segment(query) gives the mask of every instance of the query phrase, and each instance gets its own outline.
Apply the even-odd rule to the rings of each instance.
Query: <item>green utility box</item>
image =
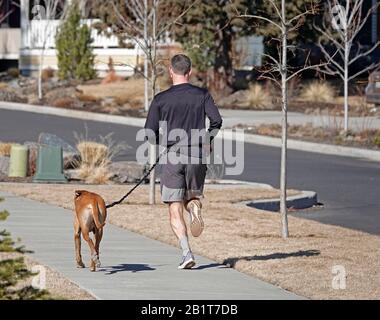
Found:
[[[13,144],[11,148],[10,156],[9,173],[9,177],[26,177],[27,173],[28,155],[28,149],[26,146],[15,144]]]
[[[62,147],[56,146],[40,146],[38,152],[37,164],[36,173],[33,180],[35,182],[65,182],[67,181],[63,173],[63,154]]]

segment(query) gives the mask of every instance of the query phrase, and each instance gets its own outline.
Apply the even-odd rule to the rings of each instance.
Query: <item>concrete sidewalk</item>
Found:
[[[224,109],[220,109],[220,112],[223,118],[223,127],[227,128],[239,124],[256,126],[262,124],[281,124],[282,115],[281,111],[264,111],[246,110]],[[288,123],[291,125],[303,125],[307,123],[311,123],[317,127],[328,127],[343,126],[344,121],[343,117],[337,117],[322,115],[313,115],[296,112],[288,112]],[[360,131],[364,129],[380,129],[380,117],[349,117],[349,125],[351,130],[356,131]]]
[[[176,270],[180,257],[180,250],[176,248],[109,224],[106,225],[104,237],[101,246],[100,258],[103,266],[94,274],[87,269],[77,269],[75,265],[72,221],[73,213],[68,210],[6,193],[0,192],[0,197],[5,199],[0,205],[0,210],[6,209],[11,213],[6,221],[0,223],[0,228],[10,231],[14,239],[21,236],[22,242],[29,250],[35,251],[31,256],[43,264],[48,265],[91,293],[99,299],[208,299],[212,300],[227,299],[300,299],[300,297],[274,286],[202,257],[196,255],[197,268],[190,270]],[[82,241],[82,253],[84,261],[87,267],[89,259],[89,250],[86,243]]]

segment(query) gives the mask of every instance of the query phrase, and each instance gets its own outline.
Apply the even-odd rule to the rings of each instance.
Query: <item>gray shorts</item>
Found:
[[[162,164],[160,180],[162,201],[166,203],[193,199],[194,198],[199,198],[203,197],[203,191],[207,168],[207,164],[183,164],[179,163],[175,164],[169,162],[166,164]]]

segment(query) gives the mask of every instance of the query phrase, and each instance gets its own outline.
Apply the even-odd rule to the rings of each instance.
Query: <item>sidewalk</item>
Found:
[[[0,197],[6,199],[0,205],[0,210],[5,209],[10,212],[9,218],[4,222],[0,222],[0,229],[4,228],[11,232],[14,238],[21,237],[22,243],[30,250],[35,251],[31,255],[40,262],[48,265],[94,295],[99,299],[208,299],[212,300],[233,299],[300,299],[300,297],[274,286],[202,257],[196,255],[197,267],[192,270],[176,270],[179,260],[180,250],[176,248],[109,224],[106,225],[100,256],[103,265],[95,274],[86,269],[77,269],[75,265],[72,221],[73,215],[72,211],[5,193],[0,191]],[[82,241],[82,253],[84,262],[88,266],[89,254],[87,244]]]
[[[251,125],[270,124],[281,124],[281,119],[282,115],[281,111],[266,111],[244,110],[219,109],[224,121],[222,126],[226,128],[239,124]],[[322,116],[312,115],[295,112],[288,112],[288,123],[291,125],[303,125],[307,123],[311,123],[315,126],[320,126],[324,127],[333,126],[335,122],[343,126],[344,121],[343,117]],[[356,131],[360,131],[364,129],[380,129],[380,118],[376,117],[350,117],[349,120],[350,129]]]

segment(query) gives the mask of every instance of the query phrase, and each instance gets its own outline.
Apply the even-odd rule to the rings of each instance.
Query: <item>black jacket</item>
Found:
[[[168,136],[173,129],[183,129],[174,133],[177,137],[163,137],[161,144],[169,146],[175,144],[185,146],[201,146],[209,137],[211,141],[222,125],[222,119],[211,95],[207,90],[187,83],[174,85],[167,90],[160,93],[155,96],[151,104],[144,128],[153,130],[158,141],[159,135],[160,121],[165,121]],[[205,121],[206,115],[210,121],[210,125],[207,131],[205,129]],[[201,139],[197,138],[197,134],[191,129],[197,129],[201,134]],[[187,134],[188,139],[183,140],[184,134],[180,132]]]

